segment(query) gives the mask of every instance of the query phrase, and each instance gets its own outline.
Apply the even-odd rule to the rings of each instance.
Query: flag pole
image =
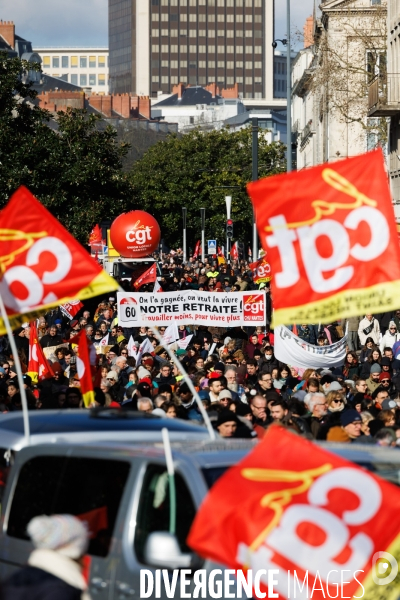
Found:
[[[214,440],[216,439],[216,434],[211,422],[208,414],[204,407],[202,402],[188,374],[184,368],[182,364],[177,358],[174,353],[166,344],[164,347],[173,362],[181,372],[189,388],[195,399],[211,439]],[[162,338],[154,325],[147,321],[146,326],[153,330],[154,338],[155,336],[162,346],[163,344]]]
[[[25,440],[27,446],[30,446],[30,432],[28,408],[26,393],[24,386],[23,376],[17,348],[9,320],[1,294],[0,295],[0,310],[3,317],[5,326],[13,355],[19,385],[22,404],[23,419]]]

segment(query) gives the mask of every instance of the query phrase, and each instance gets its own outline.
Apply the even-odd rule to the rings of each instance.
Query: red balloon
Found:
[[[115,219],[110,228],[110,238],[113,246],[121,256],[129,258],[139,258],[148,256],[158,248],[160,242],[161,232],[158,223],[153,216],[146,212],[138,210],[135,210],[121,215]]]

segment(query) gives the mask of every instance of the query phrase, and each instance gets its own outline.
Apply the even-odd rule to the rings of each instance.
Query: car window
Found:
[[[144,563],[144,547],[149,534],[156,531],[169,531],[170,519],[170,501],[168,475],[166,469],[161,465],[149,465],[145,474],[139,503],[134,547],[139,562]],[[196,510],[189,490],[184,480],[180,474],[176,472],[175,477],[177,514],[176,519],[176,536],[182,552],[191,552],[186,543],[186,539],[195,516]]]
[[[119,507],[130,469],[129,462],[86,458],[72,458],[57,456],[38,456],[25,463],[20,471],[12,502],[7,532],[9,536],[25,540],[29,539],[26,530],[29,521],[37,515],[72,514],[87,522],[91,537],[88,553],[97,556],[107,556]]]

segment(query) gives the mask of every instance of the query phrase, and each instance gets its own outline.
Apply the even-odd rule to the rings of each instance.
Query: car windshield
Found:
[[[216,482],[226,471],[229,467],[229,465],[224,466],[207,468],[202,469],[203,476],[204,476],[209,490]]]

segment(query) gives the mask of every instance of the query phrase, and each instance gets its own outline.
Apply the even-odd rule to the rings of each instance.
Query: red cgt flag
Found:
[[[238,248],[237,242],[234,242],[231,248],[231,250],[230,254],[232,259],[234,260],[238,260],[239,257]]]
[[[193,254],[193,258],[196,259],[198,258],[200,252],[201,246],[201,242],[202,241],[198,240],[195,246],[195,248]]]
[[[77,372],[80,381],[81,391],[85,407],[88,407],[92,405],[95,399],[94,390],[94,381],[96,374],[96,351],[95,347],[87,337],[86,330],[82,329],[73,339],[73,344],[78,343]]]
[[[102,244],[102,231],[99,225],[97,225],[99,224],[95,225],[91,232],[89,236],[89,241],[88,245],[92,246],[93,245]]]
[[[257,261],[249,264],[249,268],[253,271],[253,282],[257,284],[268,282],[272,279],[271,272],[271,268],[268,262],[264,256]]]
[[[264,249],[268,251],[268,258],[273,272],[272,289],[274,301],[274,324],[330,322],[337,319],[368,313],[389,311],[397,307],[400,290],[400,253],[391,198],[381,149],[357,157],[323,165],[297,172],[270,177],[247,185],[255,209],[258,232]]]
[[[41,314],[44,308],[65,304],[69,299],[78,298],[82,300],[118,289],[118,284],[95,263],[84,249],[33,195],[25,187],[20,187],[0,214],[0,264],[2,275],[0,283],[0,291],[13,329],[28,320],[32,320]],[[0,318],[0,335],[5,333],[4,321]]]
[[[50,363],[47,361],[42,348],[38,340],[38,336],[36,323],[32,322],[30,325],[29,354],[29,358],[27,372],[31,377],[34,382],[38,381],[40,382],[46,379],[53,377],[54,373]]]
[[[157,277],[157,272],[156,263],[155,263],[147,270],[134,282],[133,287],[137,290],[143,285],[144,285],[148,283],[153,283],[156,281]]]
[[[188,537],[188,545],[202,556],[237,570],[252,569],[253,581],[259,573],[261,593],[268,593],[268,570],[275,570],[273,592],[279,594],[279,598],[341,598],[362,597],[370,599],[383,597],[378,586],[387,583],[382,577],[382,572],[373,565],[382,558],[390,561],[391,569],[383,570],[383,576],[397,575],[397,562],[400,557],[400,515],[398,510],[400,492],[398,488],[351,463],[278,426],[271,426],[263,439],[245,459],[227,471],[212,488],[200,508]],[[389,591],[397,598],[400,590],[398,580]],[[305,581],[305,587],[300,594],[300,588]]]

